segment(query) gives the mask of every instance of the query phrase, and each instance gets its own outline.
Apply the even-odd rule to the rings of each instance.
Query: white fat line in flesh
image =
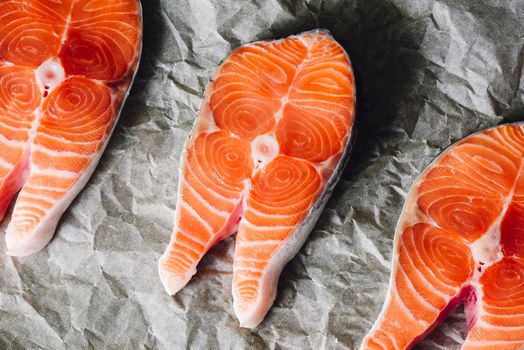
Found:
[[[424,215],[424,219],[426,220],[420,223],[426,223],[437,228],[442,229],[442,227],[431,217]]]
[[[246,226],[257,230],[265,231],[284,230],[293,229],[297,226],[285,226],[287,225],[279,226],[262,226],[251,223],[249,220],[244,217],[241,223],[242,224]]]
[[[32,147],[32,152],[38,151],[54,157],[78,157],[82,158],[93,159],[95,155],[88,155],[80,153],[69,151],[59,151],[53,150],[43,146],[40,144],[33,144]]]
[[[253,85],[262,90],[271,90],[274,94],[278,94],[275,88],[269,84],[263,81],[258,81],[251,79],[245,74],[234,72],[221,73],[221,77],[226,78],[226,77],[237,78],[238,80],[228,83],[222,84],[217,88],[213,90],[212,95],[213,95],[230,86],[246,85],[245,93],[246,92],[268,99],[277,99],[276,97],[272,97],[264,96],[255,90],[252,91]],[[243,65],[237,62],[231,62],[231,64],[237,66],[241,70],[245,69]],[[242,80],[246,80],[254,84],[250,85]],[[224,100],[224,98],[220,100],[220,102]],[[236,90],[240,92],[242,90]]]
[[[107,5],[109,6],[103,7],[99,6],[93,10],[86,10],[85,8],[81,9],[85,12],[90,12],[90,16],[87,16],[87,18],[83,20],[77,22],[83,22],[88,21],[92,19],[96,19],[100,17],[106,17],[107,13],[103,11],[105,10],[111,7],[111,6]],[[118,15],[133,15],[136,13],[132,11],[114,11],[114,9],[113,9],[109,11],[113,16],[113,14]],[[97,12],[101,13],[101,14],[97,16],[93,16],[92,12]],[[106,2],[109,4],[112,2]],[[119,1],[120,3],[123,1]]]
[[[499,144],[500,142],[504,143],[506,147],[505,149],[511,152],[516,157],[520,157],[521,153],[521,150],[515,150],[516,146],[512,143],[508,143],[508,142],[507,138],[500,134],[500,130],[497,130],[497,134],[501,137],[500,138],[496,138],[490,135],[485,134],[481,134],[475,135],[475,139],[476,138],[484,139],[491,142],[492,143]],[[524,149],[522,149],[523,152],[524,150]]]
[[[446,185],[445,189],[467,189],[467,187],[472,187],[472,191],[478,192],[478,195],[469,195],[463,197],[472,198],[477,198],[481,197],[485,198],[487,196],[493,196],[493,192],[489,192],[485,189],[478,187],[473,187],[471,183],[465,183],[451,176],[441,176],[437,177],[432,177],[432,180],[438,180],[442,179],[447,180],[451,179],[456,184],[452,185]],[[440,187],[433,187],[435,188],[425,190],[421,195],[429,194],[441,191],[444,188]],[[440,200],[442,196],[438,196],[436,200],[431,203],[433,203]]]
[[[8,162],[1,157],[0,158],[0,167],[7,168],[5,169],[11,170],[15,165]]]
[[[342,54],[332,54],[329,60],[325,59],[319,60],[313,60],[308,66],[308,74],[311,72],[333,72],[337,75],[343,76],[347,78],[346,71],[349,71],[349,68],[344,61],[344,58]],[[333,79],[329,79],[329,77],[324,77],[331,81],[335,81]],[[321,80],[325,78],[321,78]]]
[[[332,62],[322,62],[311,65],[308,66],[308,71],[302,76],[304,78],[315,73],[321,73],[325,76],[317,80],[312,83],[317,86],[322,86],[326,88],[324,91],[312,90],[325,95],[328,94],[334,96],[353,97],[353,94],[342,93],[346,90],[341,87],[346,86],[352,86],[351,82],[350,75],[346,74],[350,71],[342,62],[330,61]],[[326,90],[333,88],[339,91],[337,92],[327,92]],[[347,71],[344,72],[334,68],[337,66]],[[334,77],[343,80],[340,84],[336,79],[331,78]],[[300,92],[304,90],[296,90]]]
[[[268,260],[266,259],[255,258],[245,257],[236,257],[233,263],[234,266],[243,266],[239,263],[244,261],[247,262],[264,263],[268,263]]]
[[[487,185],[472,177],[466,172],[462,171],[459,171],[453,167],[448,165],[443,165],[441,164],[437,166],[440,168],[446,168],[453,172],[459,172],[459,173],[461,177],[462,177],[466,178],[464,180],[460,180],[461,183],[464,183],[470,186],[474,184],[476,189],[482,189],[484,192],[493,193],[493,188],[488,186]],[[448,178],[451,176],[437,176],[439,177],[435,177],[432,179]],[[470,181],[465,181],[468,180]]]
[[[236,272],[242,272],[242,271],[258,273],[262,272],[262,274],[265,270],[260,268],[250,267],[241,265],[237,265],[235,269]]]
[[[483,346],[493,346],[493,350],[497,346],[503,345],[524,344],[524,340],[492,340],[488,341],[480,340],[467,340],[467,345]]]
[[[13,215],[11,221],[8,226],[14,225],[16,227],[22,227],[35,224],[41,220],[41,216],[33,212],[25,212],[20,213],[18,212],[14,214]]]
[[[452,212],[456,212],[457,211],[462,212],[466,212],[470,213],[476,209],[470,210],[469,204],[472,204],[475,198],[479,198],[483,199],[487,197],[485,197],[480,194],[478,196],[474,196],[464,195],[460,197],[462,197],[470,200],[467,202],[461,202],[461,208],[454,209]],[[433,205],[437,204],[442,201],[443,198],[455,197],[455,195],[452,195],[448,197],[441,195],[439,196],[434,196],[434,199],[428,203],[427,207],[429,212],[433,206]],[[430,193],[433,191],[427,191],[422,194]],[[448,186],[450,187],[446,187],[446,189],[451,188],[455,188],[452,186]],[[436,227],[442,228],[443,227],[437,225]]]
[[[479,318],[479,319],[475,325],[475,327],[490,328],[498,330],[505,330],[510,331],[523,330],[524,332],[524,325],[512,326],[508,325],[504,326],[499,325],[495,325],[487,322],[481,318]]]
[[[52,169],[47,169],[41,168],[33,164],[31,166],[31,173],[33,174],[44,175],[48,175],[56,177],[72,179],[76,179],[78,178],[80,174],[78,173],[68,171]]]
[[[39,219],[50,209],[47,209],[43,210],[38,208],[34,208],[29,206],[18,206],[18,204],[15,208],[17,214],[12,217],[16,219],[20,217],[20,216],[27,217],[32,217],[38,219]],[[43,213],[43,215],[38,214],[41,210]],[[27,215],[22,215],[25,214]]]
[[[475,163],[485,169],[490,171],[491,172],[499,175],[504,174],[504,169],[498,164],[492,160],[485,157],[481,155],[475,155],[471,156],[471,158]],[[511,161],[512,160],[507,157],[505,157],[507,161]],[[484,164],[480,163],[483,162]]]
[[[497,188],[504,190],[502,185],[498,183],[492,178],[487,177],[479,172],[476,167],[469,164],[468,159],[463,159],[457,156],[456,153],[452,152],[448,155],[454,158],[460,163],[466,166],[468,170],[476,174],[481,178],[485,179],[488,183],[492,183],[496,189]]]
[[[243,81],[236,81],[223,84],[213,90],[212,95],[214,95],[232,86],[237,88],[230,93],[235,93],[242,92],[252,95],[261,97],[266,100],[278,99],[271,97],[266,97],[260,93],[255,90],[249,90],[253,87],[247,83]],[[248,78],[244,75],[236,73],[224,73],[222,76],[232,75],[237,76],[242,79],[250,79],[247,81],[252,83],[261,89],[265,89],[265,84],[258,83],[254,80]],[[225,94],[221,99],[215,102],[216,107],[220,106],[229,96],[231,94]],[[245,86],[244,92],[241,88],[240,90],[240,86]],[[243,67],[239,64],[236,64],[240,67]]]
[[[307,208],[299,212],[295,212],[296,206],[306,203],[309,205],[311,204],[311,199],[306,198],[306,199],[297,200],[293,203],[283,206],[278,206],[278,210],[285,212],[292,209],[294,216],[302,213],[307,212]],[[269,205],[268,205],[258,200],[251,198],[252,202],[250,202],[259,206],[263,208],[261,209],[273,210],[277,207]],[[270,214],[263,214],[263,216],[271,218],[274,217],[278,218],[280,215],[274,214],[276,215]],[[284,215],[283,218],[288,218],[292,216],[292,215]],[[286,226],[290,226],[294,227],[297,225],[283,225]],[[252,208],[247,208],[250,210]]]
[[[293,104],[298,107],[307,108],[309,108],[322,111],[322,110],[332,112],[331,110],[326,109],[323,107],[319,107],[318,104],[320,103],[323,105],[329,105],[334,106],[339,108],[342,107],[347,110],[347,113],[351,113],[351,108],[349,107],[345,107],[339,103],[326,100],[322,99],[318,99],[306,98],[295,97],[291,102]],[[311,103],[305,105],[300,103],[304,103],[305,102]],[[348,97],[355,97],[352,95],[345,95]],[[311,92],[305,91],[309,94]]]
[[[229,103],[223,110],[224,115],[237,113],[240,109],[241,112],[245,106],[249,106],[254,109],[256,109],[255,113],[265,113],[266,109],[270,109],[272,104],[279,101],[279,100],[275,98],[265,99],[261,100],[260,96],[255,96],[249,95],[251,96],[236,97],[234,103]]]
[[[220,194],[213,190],[207,185],[203,184],[199,177],[197,175],[192,169],[190,166],[186,166],[186,169],[190,172],[191,172],[193,176],[200,185],[207,189],[214,195],[220,199],[227,202],[231,203],[235,203],[235,200],[226,197]],[[183,178],[182,176],[181,179]]]
[[[209,210],[213,212],[215,214],[222,217],[227,218],[231,215],[226,211],[220,210],[212,205],[203,198],[187,181],[183,180],[184,184],[192,194],[195,197]]]
[[[169,273],[174,275],[178,275],[180,270],[186,272],[192,268],[192,262],[187,262],[184,257],[180,255],[175,256],[163,256],[162,259],[163,268]]]
[[[237,112],[237,110],[241,110],[243,106],[250,105],[256,108],[261,112],[265,110],[259,107],[261,100],[255,96],[244,96],[242,97],[237,97],[234,102],[235,103],[230,103],[226,105],[222,113],[226,115],[229,113],[233,114]],[[266,100],[261,102],[265,105],[267,109],[271,100]],[[215,108],[218,108],[219,104],[216,104]],[[224,99],[228,97],[226,96]]]
[[[292,62],[296,60],[300,60],[300,55],[292,49],[282,50],[278,51],[278,53],[273,53],[268,51],[266,47],[271,47],[272,43],[267,43],[263,48],[255,46],[253,49],[258,50],[262,49],[266,51],[266,55],[270,56],[269,60],[273,59],[275,61],[283,65],[288,68],[293,68]],[[286,81],[279,81],[279,83],[286,83]]]
[[[16,210],[19,212],[23,212],[24,208],[29,210],[33,208],[39,210],[43,211],[44,213],[51,209],[50,207],[46,207],[29,200],[25,199],[24,199],[20,201],[17,201]]]
[[[58,200],[51,197],[45,195],[39,194],[27,193],[25,192],[20,194],[20,198],[23,198],[32,199],[44,201],[52,205]]]
[[[220,91],[223,87],[215,88],[213,85],[213,89],[210,94],[208,98],[209,103],[211,100],[211,99],[216,92]],[[226,95],[221,99],[217,101],[215,99],[215,109],[229,96],[227,95]],[[198,121],[198,117],[196,121],[197,123]],[[211,106],[210,109],[211,111]]]
[[[55,17],[59,17],[57,18],[63,19],[63,15],[62,17],[59,8],[55,8],[52,4],[48,4],[53,2],[55,3],[60,2],[58,3],[63,3],[63,1],[51,0],[52,1],[47,1],[45,2],[41,5],[31,9],[35,12],[34,16],[35,15],[41,18],[46,17],[50,18]],[[24,1],[16,0],[15,0],[11,0],[11,2],[22,3],[23,5]],[[41,8],[42,5],[44,5],[44,8]]]
[[[290,105],[297,109],[301,112],[323,120],[324,121],[329,123],[333,123],[337,120],[342,121],[346,116],[353,121],[353,115],[350,109],[343,105],[338,103],[330,102],[326,100],[319,99],[317,100],[311,99],[305,100],[295,97],[289,101],[289,105]],[[324,107],[317,104],[328,105]]]
[[[387,348],[385,344],[377,338],[374,338],[373,340],[374,342],[379,344],[383,350],[387,350]],[[389,339],[389,336],[388,337]]]
[[[380,329],[376,330],[379,331],[389,338],[392,344],[393,344],[394,350],[401,350],[399,346],[395,337],[390,334],[385,332]],[[387,350],[390,350],[386,348],[384,348]]]
[[[287,91],[281,99],[281,106],[275,114],[275,122],[277,123],[281,120],[283,115],[283,111],[285,107],[289,101],[289,97],[291,92],[294,88],[295,83],[303,67],[310,57],[311,51],[311,44],[304,44],[307,48],[307,53],[303,60],[297,65],[294,74],[293,79],[292,79]],[[296,37],[301,41],[304,42],[303,38],[299,36]]]
[[[258,216],[269,218],[288,218],[291,216],[284,214],[269,214],[261,212],[258,210],[252,207],[246,207],[246,213],[249,212],[254,214]]]
[[[237,247],[250,247],[271,246],[275,246],[280,244],[283,242],[280,240],[275,240],[255,241],[250,241],[243,239],[244,240],[237,241]],[[263,260],[266,261],[268,260]]]
[[[342,98],[351,98],[354,96],[351,94],[342,94],[326,92],[318,90],[308,90],[302,89],[297,87],[294,91],[298,94],[303,94],[308,95],[312,93],[316,95],[331,97]],[[335,102],[327,101],[324,99],[306,99],[296,98],[292,100],[295,101],[312,101],[329,104],[331,105],[335,105],[339,107],[343,107],[344,106],[340,104]],[[316,83],[314,84],[321,85],[317,83]],[[344,109],[348,109],[350,108],[346,108]]]
[[[415,265],[410,255],[406,254],[407,259],[413,270],[420,278],[423,282],[424,280],[426,284],[434,293],[442,298],[448,302],[450,297],[434,286],[427,278]],[[396,266],[401,269],[400,259],[396,262]],[[404,243],[399,243],[402,244]]]
[[[28,143],[25,141],[13,140],[9,139],[6,137],[1,133],[0,134],[0,142],[8,145],[11,146],[19,147],[20,146],[24,146]]]
[[[175,253],[171,257],[172,260],[182,260],[183,263],[189,265],[188,269],[192,269],[194,266],[198,261],[198,259],[197,258],[195,262],[195,258],[191,256],[185,251],[178,249],[171,249],[171,252]],[[200,253],[199,256],[201,255]]]
[[[418,301],[425,306],[440,315],[441,311],[436,307],[423,298],[413,284],[413,283],[401,265],[400,263],[398,266],[399,270],[404,276],[406,281],[407,281],[409,289],[412,291]]]
[[[215,233],[214,230],[208,222],[200,216],[198,212],[186,202],[182,200],[181,205],[181,207],[189,211],[191,215],[198,219],[210,234],[212,237]]]
[[[283,68],[279,64],[290,66],[293,67],[286,59],[272,53],[264,47],[252,45],[249,51],[242,53],[242,57],[248,60],[253,59],[263,63],[265,67],[261,70],[257,70],[257,74],[260,76],[264,76],[271,79],[271,83],[278,85],[286,83],[288,76]],[[257,67],[253,64],[249,64],[241,65],[237,62],[233,62],[233,64],[241,66],[242,68],[246,68],[252,73]],[[277,72],[274,74],[266,72],[271,68]],[[280,81],[276,78],[284,76]]]
[[[194,235],[189,234],[183,230],[179,228],[177,228],[176,231],[177,231],[176,235],[181,234],[188,239],[195,242],[199,244],[205,248],[208,246],[209,242],[205,242],[198,238],[194,237]],[[170,246],[178,241],[176,241],[175,239],[175,241],[170,243]]]
[[[300,57],[293,49],[281,50],[276,53],[269,50],[266,48],[272,46],[271,42],[269,44],[263,47],[255,45],[251,46],[253,51],[261,51],[265,53],[265,56],[262,56],[264,60],[268,61],[275,67],[279,70],[281,76],[285,76],[284,80],[275,80],[274,77],[276,75],[268,73],[268,69],[264,69],[261,73],[265,74],[266,76],[271,75],[273,82],[277,82],[279,84],[283,84],[287,83],[287,79],[288,77],[284,69],[289,68],[293,68],[293,60],[300,59]],[[281,68],[283,65],[285,68]]]
[[[472,155],[466,154],[465,157],[471,159],[478,165],[477,159],[481,159],[485,160],[489,164],[494,165],[499,174],[503,174],[503,169],[496,163],[495,163],[490,159],[478,154],[474,154]],[[467,144],[460,145],[459,148],[464,148],[468,146],[472,147],[473,145],[481,150],[485,150],[490,151],[493,150],[488,146],[480,144],[476,144],[466,143]],[[497,155],[501,157],[510,164],[514,166],[515,170],[517,170],[517,166],[513,164],[513,160],[505,154],[497,153]],[[462,158],[454,152],[453,156],[458,159],[462,161],[466,161],[467,160]],[[493,169],[486,167],[482,164],[478,164],[483,168],[493,172]],[[474,169],[476,171],[477,167],[472,166],[466,163],[469,167]]]
[[[295,35],[291,37],[297,39],[307,48],[308,52],[310,51],[313,44],[312,40],[307,40],[301,35]]]
[[[8,129],[13,131],[18,132],[24,129],[23,127],[16,127],[9,125],[2,121],[1,117],[0,119],[0,126],[1,126]]]
[[[229,86],[234,86],[245,85],[247,89],[240,90],[236,89],[232,93],[236,92],[247,93],[250,95],[260,96],[264,101],[277,101],[281,98],[278,97],[279,93],[276,87],[272,86],[272,84],[263,80],[256,80],[252,79],[247,75],[234,72],[229,72],[222,75],[224,77],[232,76],[236,78],[237,76],[242,80],[238,80],[232,83],[227,83],[223,85],[216,89],[213,93],[214,94]],[[244,70],[245,66],[237,62],[233,62],[230,64],[237,66],[240,71]],[[273,95],[268,96],[256,90],[253,90],[253,87],[257,88],[262,91],[266,90]],[[223,99],[220,100],[221,102],[230,95],[226,95]],[[284,82],[278,82],[274,85],[282,84]],[[250,85],[247,83],[253,83]],[[281,74],[285,74],[284,72]]]
[[[173,245],[172,243],[171,247],[174,245],[182,246],[183,247],[187,249],[200,256],[204,255],[203,254],[203,252],[198,252],[200,251],[195,250],[195,248],[190,246],[184,242],[177,240],[176,239]],[[197,243],[200,245],[200,243],[196,242]],[[171,249],[172,251],[172,248]]]
[[[432,269],[428,268],[428,272],[437,282],[437,283],[435,287],[434,288],[435,292],[437,290],[436,286],[440,286],[443,285],[445,290],[446,287],[453,289],[454,294],[457,294],[457,288],[455,287],[450,286],[443,281],[438,277]],[[410,258],[408,259],[413,267],[414,271],[420,272],[421,275],[424,275],[415,265],[415,264],[409,255],[406,255]],[[414,252],[417,256],[420,261],[424,262],[424,260],[417,249],[415,249]],[[443,293],[444,297],[447,302],[450,300],[450,296]],[[428,283],[431,287],[432,286],[434,285],[424,276],[424,278]],[[415,246],[414,236],[413,234],[413,243]],[[404,248],[407,250],[407,247]],[[424,265],[427,266],[427,264]]]
[[[132,24],[123,22],[119,20],[115,20],[111,21],[107,20],[104,24],[106,25],[104,27],[100,26],[97,29],[95,23],[87,26],[83,26],[83,28],[87,28],[92,27],[92,32],[98,32],[99,35],[104,36],[111,40],[116,44],[117,41],[125,41],[124,45],[118,45],[118,48],[121,54],[125,56],[125,43],[130,47],[134,47],[134,37],[131,38],[124,35],[125,30],[124,26],[128,28],[128,30],[132,31],[134,27]],[[104,30],[111,30],[112,34],[108,35]],[[114,23],[114,28],[109,26]],[[119,38],[115,38],[115,34],[119,36]],[[117,15],[120,13],[116,13],[113,15]],[[125,16],[125,14],[121,13],[120,14]]]
[[[29,184],[31,185],[26,184],[24,188],[27,189],[37,190],[38,191],[55,192],[63,194],[63,193],[67,192],[67,189],[62,188],[64,187],[45,186],[39,186],[35,184]]]
[[[513,312],[511,314],[507,313],[508,310],[514,308],[514,306],[510,306],[502,307],[497,306],[489,305],[490,309],[493,309],[498,310],[502,313],[496,313],[488,312],[487,310],[483,309],[481,314],[487,316],[503,317],[505,318],[524,317],[524,313],[519,313],[517,314]]]
[[[67,36],[71,23],[73,8],[75,4],[75,1],[73,0],[71,3],[69,10],[67,13],[68,14],[66,20],[66,21],[61,39],[61,46],[63,46],[67,38]]]
[[[392,334],[387,333],[384,331],[380,329],[376,330],[377,334],[379,332],[388,338],[393,345],[395,350],[400,350],[395,338],[390,335]],[[390,350],[385,346],[384,346],[384,350]],[[377,341],[377,339],[374,339],[372,340]],[[383,344],[382,342],[381,344]]]
[[[111,35],[107,35],[103,30],[110,30],[119,34],[120,35],[120,39],[124,38],[128,45],[132,47],[134,43],[134,40],[130,39],[123,35],[120,34],[126,31],[125,27],[131,30],[135,30],[135,26],[131,23],[127,23],[117,19],[113,20],[104,19],[108,15],[106,14],[102,14],[97,16],[89,17],[83,20],[75,20],[75,28],[85,30],[89,30],[92,32],[98,32],[98,34],[103,35],[108,38],[112,39],[115,38]],[[110,12],[115,17],[128,15],[133,13],[130,12]],[[104,20],[100,21],[96,21],[102,19]]]
[[[427,329],[431,324],[423,320],[418,320],[408,307],[407,307],[402,299],[398,293],[398,291],[395,287],[393,290],[393,296],[397,301],[400,307],[408,316],[410,318],[414,321],[422,325],[423,327]],[[398,324],[394,324],[393,326],[400,329],[402,328],[402,325]],[[391,321],[390,324],[392,324]],[[396,320],[395,323],[397,322]]]
[[[506,148],[512,150],[513,152],[512,154],[516,157],[520,157],[524,152],[524,147],[523,147],[514,141],[513,138],[509,137],[509,139],[504,137],[502,134],[500,140],[505,144]],[[522,130],[522,127],[519,128]]]
[[[91,144],[98,143],[102,140],[84,141],[71,141],[71,140],[64,137],[59,136],[50,134],[48,132],[42,131],[40,133],[39,131],[39,136],[44,136],[51,139],[61,142],[63,142],[77,145],[78,144]],[[92,131],[95,131],[101,129],[101,128],[97,129]]]

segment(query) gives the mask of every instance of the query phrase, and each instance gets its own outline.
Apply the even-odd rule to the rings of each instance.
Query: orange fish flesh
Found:
[[[464,303],[468,329],[468,333],[462,350],[519,350],[524,348],[524,130],[522,124],[500,126],[471,135],[446,150],[419,176],[408,195],[396,232],[392,274],[386,302],[373,328],[365,338],[361,350],[397,350],[410,349],[433,329],[460,304]]]
[[[198,262],[214,244],[238,231],[234,258],[233,287],[234,309],[242,327],[254,328],[261,322],[274,301],[278,279],[283,268],[302,246],[326,203],[348,155],[355,108],[354,80],[349,58],[342,47],[325,31],[316,30],[275,41],[248,44],[232,52],[221,65],[207,89],[201,110],[182,156],[174,232],[167,248],[159,262],[159,273],[166,291],[172,295],[184,287],[195,273]]]
[[[142,39],[141,7],[137,0],[7,0],[0,3],[0,221],[16,193],[20,191],[6,234],[7,253],[14,256],[26,256],[39,251],[50,241],[61,216],[86,183],[96,166],[113,130],[138,65]]]

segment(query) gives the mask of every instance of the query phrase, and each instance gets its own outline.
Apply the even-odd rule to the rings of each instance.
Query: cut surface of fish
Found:
[[[5,0],[0,2],[0,219],[1,221],[14,196],[19,192],[5,237],[8,255],[25,256],[40,251],[51,239],[61,216],[86,183],[96,166],[113,130],[138,65],[142,39],[141,9],[138,0],[56,0]]]
[[[354,80],[349,57],[327,31],[315,30],[275,41],[257,42],[243,46],[229,55],[221,65],[207,89],[202,107],[182,156],[174,231],[169,244],[159,263],[159,273],[166,291],[172,295],[184,287],[195,273],[198,262],[214,244],[238,231],[234,259],[233,286],[234,309],[242,327],[254,328],[261,322],[275,299],[278,279],[283,268],[302,246],[321,212],[348,156],[355,108]]]
[[[476,133],[458,142],[442,153],[417,179],[409,193],[396,232],[392,273],[388,295],[382,311],[372,329],[364,339],[361,349],[370,350],[410,349],[423,338],[460,304],[464,302],[468,333],[462,349],[473,350],[489,349],[518,350],[524,349],[524,124],[511,124],[496,127]]]

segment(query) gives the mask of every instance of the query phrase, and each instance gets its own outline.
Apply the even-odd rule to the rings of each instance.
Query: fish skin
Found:
[[[348,159],[353,138],[356,96],[352,67],[348,56],[325,30],[315,30],[279,40],[268,42],[257,42],[243,46],[230,54],[219,67],[212,81],[207,87],[202,107],[183,152],[180,171],[175,226],[175,231],[165,252],[159,261],[159,274],[167,293],[173,295],[182,289],[189,281],[196,271],[196,265],[203,255],[218,241],[236,232],[240,227],[235,255],[234,280],[239,277],[239,242],[245,235],[246,215],[250,216],[250,191],[253,187],[252,180],[248,178],[244,179],[245,185],[236,189],[239,196],[231,206],[221,209],[229,219],[221,230],[215,231],[215,236],[209,237],[209,242],[201,242],[197,257],[189,264],[175,246],[180,217],[181,198],[186,180],[188,150],[198,136],[211,130],[226,130],[231,134],[251,143],[255,166],[252,177],[255,178],[274,163],[278,157],[284,157],[283,162],[297,162],[307,164],[314,164],[320,185],[311,198],[311,202],[304,212],[293,214],[296,219],[283,219],[299,221],[286,233],[287,237],[271,256],[265,268],[259,293],[262,297],[246,306],[233,280],[234,309],[241,327],[254,328],[261,322],[274,301],[278,279],[283,268],[298,252],[312,230],[339,178]],[[292,136],[286,135],[286,129],[279,130],[280,134],[276,135],[272,132],[277,126],[278,122],[290,112],[285,110],[286,103],[279,108],[271,107],[271,96],[261,103],[273,112],[268,118],[265,113],[257,114],[259,121],[243,129],[241,124],[230,120],[228,115],[223,114],[224,101],[228,102],[227,106],[235,103],[246,95],[242,95],[245,91],[241,89],[233,97],[224,92],[231,84],[245,84],[243,79],[250,76],[250,71],[244,71],[240,79],[232,73],[231,64],[244,67],[258,63],[254,59],[263,44],[272,55],[278,55],[278,47],[291,48],[303,40],[311,45],[321,45],[323,40],[336,47],[344,64],[335,62],[335,69],[342,70],[342,74],[349,82],[348,96],[343,99],[349,106],[345,115],[347,126],[341,121],[335,132],[344,140],[340,147],[327,148],[326,155],[315,156],[301,150],[285,149],[281,147],[286,137],[292,141]],[[290,86],[294,87],[293,82],[285,72],[293,69],[283,63],[283,68],[271,73],[279,79],[273,84],[267,85],[263,78],[258,84],[258,93],[269,96],[289,93]],[[319,65],[323,59],[329,60],[328,49],[323,58],[320,54]],[[297,152],[289,156],[276,156],[283,152]],[[322,81],[327,84],[338,83],[334,79]],[[327,95],[325,102],[319,101],[319,108],[328,101],[330,95]],[[252,97],[250,90],[246,88],[248,99]],[[259,144],[267,154],[258,151]],[[291,60],[301,61],[296,54]],[[276,114],[276,123],[271,120]],[[185,260],[188,266],[182,269]],[[335,104],[333,110],[339,111]],[[342,91],[334,88],[336,93]],[[266,74],[259,70],[258,74]]]
[[[468,333],[462,349],[524,349],[524,288],[524,251],[520,250],[519,228],[518,224],[524,220],[524,212],[521,208],[524,196],[524,123],[502,125],[475,133],[461,140],[444,151],[429,165],[415,181],[408,195],[396,229],[392,268],[388,293],[381,312],[372,328],[362,342],[360,350],[389,349],[411,349],[445,319],[455,308],[464,303]],[[436,245],[426,244],[424,254],[421,248],[410,248],[404,243],[407,232],[418,225],[424,225],[433,230],[443,231],[436,238],[450,237],[453,245],[462,247],[451,254],[450,245]],[[436,275],[454,268],[455,284]],[[427,274],[430,264],[439,264],[438,274]],[[424,240],[426,233],[417,232],[412,236],[418,240]],[[461,192],[467,194],[468,201],[460,200]],[[425,251],[432,251],[431,260]],[[424,315],[423,310],[432,310]],[[457,279],[460,268],[462,275]],[[463,255],[457,260],[458,253]]]
[[[20,28],[22,36],[27,29],[52,42],[49,51],[21,52],[25,49],[7,35],[0,42],[0,70],[2,65],[10,68],[23,67],[33,72],[36,78],[31,84],[41,96],[28,127],[28,138],[24,141],[26,150],[19,164],[5,177],[0,170],[0,221],[16,192],[20,191],[5,237],[8,256],[26,256],[38,252],[49,243],[64,212],[86,184],[96,167],[113,131],[136,74],[142,48],[142,11],[140,2],[133,0],[118,0],[110,3],[98,0],[65,0],[61,3],[51,4],[44,0],[25,1],[24,6],[18,6],[14,0],[1,3],[0,32],[12,30],[19,21],[32,21],[32,29]],[[99,48],[120,50],[120,46],[108,41],[89,42],[101,34],[92,32],[92,28],[97,26],[107,32],[116,29],[120,20],[126,20],[127,31],[112,36],[111,40],[121,40],[123,35],[132,40],[127,45],[127,56],[119,55],[120,61],[113,61],[113,65],[121,67],[117,70],[111,66],[104,72],[102,63],[96,73],[79,71],[80,63],[72,68],[64,64],[79,59],[79,46],[71,42],[72,32],[89,35],[84,40],[82,45],[91,45],[92,50]],[[0,95],[0,140],[13,132],[2,131],[2,112],[2,100]],[[112,19],[115,28],[106,27],[107,21]],[[97,110],[97,104],[106,103],[104,110]],[[95,108],[90,116],[86,110],[91,107]],[[77,53],[63,51],[64,46]],[[15,53],[9,51],[9,47],[15,47]],[[0,89],[7,86],[0,81]],[[87,14],[88,20],[82,19]],[[48,28],[53,28],[49,35]]]

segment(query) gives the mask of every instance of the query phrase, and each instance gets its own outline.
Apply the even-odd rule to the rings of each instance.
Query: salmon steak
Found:
[[[462,350],[521,350],[524,346],[524,124],[511,124],[496,127],[476,133],[458,142],[443,152],[416,180],[409,193],[396,230],[392,273],[389,290],[383,309],[372,329],[364,340],[361,349],[370,350],[410,349],[436,327],[451,312],[463,302],[468,332]]]
[[[275,41],[257,42],[243,46],[231,53],[220,66],[206,90],[201,110],[182,154],[174,231],[169,244],[159,263],[159,274],[166,290],[171,296],[184,287],[195,273],[198,262],[214,244],[238,231],[234,256],[232,289],[235,313],[242,327],[254,328],[261,322],[275,299],[278,280],[283,268],[302,246],[322,211],[348,157],[355,110],[355,91],[353,73],[348,55],[327,31],[315,30]]]
[[[95,168],[114,128],[138,65],[142,39],[141,9],[138,0],[1,0],[0,5],[0,221],[14,197],[19,192],[5,236],[8,255],[25,256],[41,251],[51,239],[61,216],[84,186]]]

